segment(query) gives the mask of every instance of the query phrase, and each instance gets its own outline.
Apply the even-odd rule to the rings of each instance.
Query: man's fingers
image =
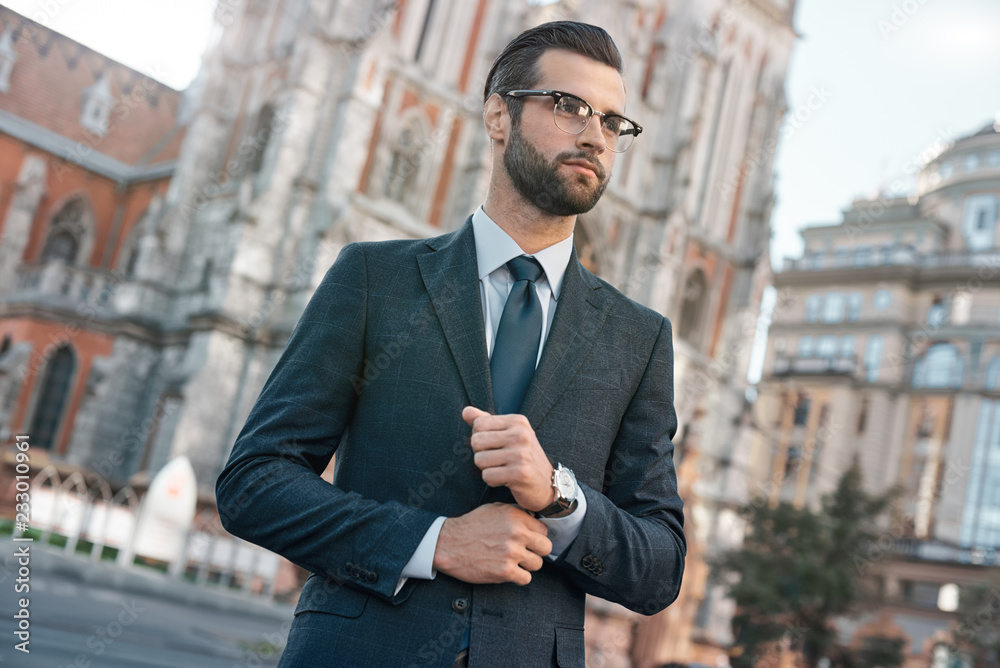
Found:
[[[479,409],[473,406],[465,406],[462,411],[462,417],[465,422],[471,426],[472,426],[476,419],[482,417],[491,415],[487,412]]]
[[[526,550],[519,564],[522,568],[528,571],[535,571],[540,570],[543,564],[543,560],[541,556],[531,551]]]
[[[532,533],[526,542],[526,548],[540,558],[546,556],[552,552],[552,543],[544,534]]]

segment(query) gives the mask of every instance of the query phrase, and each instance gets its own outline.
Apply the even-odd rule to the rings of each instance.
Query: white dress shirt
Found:
[[[488,216],[480,206],[473,215],[472,221],[476,248],[480,292],[485,325],[486,347],[491,358],[501,315],[514,282],[506,264],[509,260],[525,254],[513,239]],[[572,253],[573,235],[532,255],[544,269],[544,276],[534,283],[543,311],[543,327],[536,366],[541,357],[546,339],[550,330],[567,266]],[[539,518],[546,525],[553,548],[547,558],[555,561],[578,535],[587,509],[585,495],[578,493],[578,507],[569,515],[559,518]],[[433,566],[433,559],[439,534],[445,518],[440,516],[431,526],[402,572],[396,591],[398,593],[407,578],[433,579],[436,575]]]

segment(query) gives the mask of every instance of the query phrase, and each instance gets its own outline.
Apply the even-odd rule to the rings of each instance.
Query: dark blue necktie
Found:
[[[506,265],[515,281],[506,301],[498,327],[490,366],[496,415],[519,413],[526,393],[535,369],[540,344],[543,316],[541,304],[534,284],[543,274],[543,269],[535,258],[520,256],[509,261]]]

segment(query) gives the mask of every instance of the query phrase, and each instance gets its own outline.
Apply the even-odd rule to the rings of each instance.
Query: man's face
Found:
[[[594,207],[606,188],[616,153],[607,149],[598,116],[592,117],[586,128],[578,135],[568,134],[556,127],[553,117],[554,100],[550,97],[524,97],[520,121],[512,124],[503,158],[504,167],[514,186],[521,196],[539,209],[553,215],[567,216],[585,213]],[[561,91],[573,94],[587,101],[597,112],[624,113],[625,94],[621,77],[615,69],[581,55],[561,50],[548,50],[539,59],[540,79],[532,89]]]

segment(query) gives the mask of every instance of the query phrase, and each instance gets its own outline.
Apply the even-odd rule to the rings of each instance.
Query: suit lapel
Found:
[[[552,328],[547,337],[539,364],[532,379],[521,411],[536,430],[579,368],[589,353],[608,315],[607,302],[600,293],[601,283],[581,266],[574,248],[565,274],[562,290],[553,319]]]
[[[427,245],[436,252],[418,255],[417,259],[420,272],[471,404],[479,408],[492,412],[493,402],[478,273],[474,235],[470,216],[461,228],[450,234],[427,240]]]

